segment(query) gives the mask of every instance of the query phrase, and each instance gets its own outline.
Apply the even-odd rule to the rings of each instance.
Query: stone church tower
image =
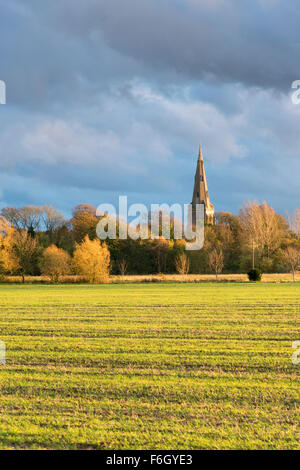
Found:
[[[205,224],[215,224],[215,220],[214,205],[210,202],[207,184],[206,174],[205,172],[204,163],[201,146],[200,145],[194,183],[194,187],[192,205],[192,222],[195,226],[196,214],[196,204],[204,204],[205,208],[204,210],[205,214]]]

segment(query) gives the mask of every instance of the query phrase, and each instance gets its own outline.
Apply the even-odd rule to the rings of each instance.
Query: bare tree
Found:
[[[127,262],[124,258],[122,259],[118,262],[118,266],[121,276],[124,277],[126,273],[128,267],[128,263]]]
[[[20,209],[19,209],[15,207],[6,207],[2,209],[1,213],[4,218],[8,221],[11,226],[20,229],[22,228],[22,224],[20,214]]]
[[[284,255],[284,261],[285,265],[289,268],[290,272],[292,272],[293,280],[294,283],[295,279],[295,272],[300,266],[300,249],[296,247],[290,246],[285,250]]]
[[[218,279],[218,275],[222,272],[224,264],[224,258],[222,248],[215,248],[210,252],[209,257],[209,266],[211,270],[215,272],[216,276],[217,281]]]
[[[262,233],[264,246],[267,252],[268,258],[280,245],[281,240],[283,232],[284,225],[288,226],[287,225],[285,219],[274,211],[275,210],[264,201],[260,207],[262,214],[263,224],[263,228]]]
[[[255,201],[252,204],[249,200],[240,211],[239,217],[245,238],[252,248],[253,254],[253,262],[254,260],[254,249],[256,248],[261,255],[265,252],[268,258],[280,245],[281,239],[284,229],[287,225],[285,219],[275,212],[273,208],[269,206],[264,201],[261,205]]]
[[[177,273],[182,275],[183,276],[188,274],[190,269],[190,262],[188,257],[185,253],[181,253],[176,257],[175,261],[175,265]]]
[[[290,229],[295,233],[298,238],[300,238],[300,209],[297,208],[291,216],[287,211],[287,218],[289,225]]]
[[[24,207],[20,209],[20,216],[22,229],[29,230],[33,229],[34,231],[39,230],[40,230],[40,226],[42,214],[42,208],[37,206],[24,206]]]
[[[42,214],[42,208],[37,206],[25,206],[19,209],[14,207],[9,207],[2,209],[2,214],[11,224],[13,226],[19,230],[23,229],[28,231],[29,230],[33,230],[35,231],[40,229],[40,225]]]
[[[44,226],[46,231],[49,235],[51,240],[52,240],[53,233],[59,228],[63,226],[66,222],[66,220],[63,215],[60,211],[55,209],[52,205],[44,205],[42,208],[42,218]]]

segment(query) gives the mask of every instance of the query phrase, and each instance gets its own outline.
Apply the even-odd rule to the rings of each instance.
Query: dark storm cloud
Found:
[[[298,27],[299,15],[297,1],[247,0],[241,2],[230,0],[207,0],[200,2],[192,0],[173,1],[167,0],[88,0],[84,2],[77,0],[48,1],[30,0],[25,3],[18,0],[2,2],[0,55],[3,78],[10,84],[9,91],[11,100],[40,108],[45,101],[52,102],[88,100],[93,91],[108,91],[111,84],[122,83],[134,76],[142,77],[153,82],[167,92],[169,86],[173,84],[183,85],[184,80],[195,81],[206,80],[212,83],[242,83],[246,85],[277,88],[286,91],[290,84],[298,75],[299,40]]]
[[[243,0],[242,2],[234,0],[184,0],[180,1],[168,0],[90,0],[83,2],[76,0],[64,0],[58,3],[54,2],[42,3],[36,0],[29,1],[39,13],[39,18],[65,34],[66,41],[70,38],[79,38],[93,46],[94,40],[103,39],[108,46],[117,51],[123,56],[131,58],[142,64],[146,72],[151,69],[158,71],[167,70],[194,80],[207,79],[232,82],[240,82],[248,85],[278,88],[284,90],[298,74],[299,40],[298,28],[299,6],[295,0]]]
[[[299,65],[298,4],[295,0],[246,0],[242,2],[230,0],[71,0],[26,0],[0,0],[0,52],[1,62],[0,79],[7,83],[7,105],[0,107],[0,183],[1,205],[33,203],[52,203],[66,211],[79,202],[110,202],[119,193],[131,194],[136,202],[190,202],[196,154],[199,142],[203,144],[212,199],[218,210],[235,210],[248,198],[266,199],[278,209],[292,208],[297,205],[300,143],[300,107],[292,105],[288,95],[291,82],[300,77]]]

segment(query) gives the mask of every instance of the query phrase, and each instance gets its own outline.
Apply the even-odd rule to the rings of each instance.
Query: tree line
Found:
[[[264,272],[292,272],[294,276],[300,265],[300,209],[296,209],[293,215],[282,216],[265,202],[261,204],[255,201],[246,203],[237,215],[226,212],[217,213],[216,225],[205,225],[205,240],[203,249],[198,251],[185,251],[185,240],[175,240],[171,229],[171,237],[168,241],[161,236],[156,240],[109,239],[104,243],[97,238],[96,229],[99,219],[96,213],[96,208],[88,204],[80,204],[74,208],[71,219],[66,219],[61,212],[51,206],[26,206],[21,208],[7,207],[2,209],[0,225],[0,273],[2,277],[9,275],[21,275],[24,281],[26,275],[47,275],[56,283],[63,276],[69,274],[79,274],[91,282],[106,282],[110,273],[123,275],[131,274],[179,273],[183,275],[190,273],[215,273],[216,277],[221,273],[243,273],[254,267]]]

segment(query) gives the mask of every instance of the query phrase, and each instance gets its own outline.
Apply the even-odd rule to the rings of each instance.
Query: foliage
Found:
[[[77,215],[88,212],[89,213],[95,216],[97,211],[96,207],[93,206],[93,205],[86,203],[81,203],[74,207],[72,212],[74,217]]]
[[[13,227],[2,217],[0,222],[1,230],[0,228],[1,235],[0,264],[2,273],[11,274],[21,274],[24,283],[26,273],[27,274],[39,274],[37,267],[40,254],[40,248],[34,236],[28,231],[21,229],[18,230]]]
[[[37,240],[33,237],[25,230],[14,230],[13,235],[13,243],[12,250],[13,254],[16,258],[18,263],[18,267],[17,272],[21,274],[24,283],[26,273],[27,274],[37,274],[35,269],[38,264],[40,253],[40,248],[38,245]]]
[[[264,203],[248,202],[238,215],[222,212],[216,214],[216,225],[205,225],[205,244],[201,250],[186,252],[190,266],[190,274],[204,274],[216,269],[211,264],[213,250],[222,247],[223,260],[222,273],[247,273],[252,265],[252,241],[254,245],[255,266],[264,272],[281,272],[287,269],[284,251],[292,244],[299,244],[300,210],[296,209],[292,216],[288,216],[288,220],[275,212],[273,208]],[[96,229],[101,217],[96,215],[96,208],[88,204],[80,204],[74,208],[72,220],[66,220],[61,213],[51,206],[27,206],[19,208],[9,207],[2,209],[2,215],[6,217],[12,229],[29,234],[36,244],[36,251],[31,261],[31,267],[27,263],[28,274],[39,273],[39,258],[41,251],[54,244],[67,252],[72,256],[75,249],[75,243],[81,243],[87,235],[91,241],[97,238]],[[139,274],[172,273],[176,272],[176,261],[181,254],[185,252],[185,240],[176,240],[174,229],[175,219],[171,218],[171,240],[161,237],[157,240],[129,239],[125,240],[119,238],[119,222],[117,226],[117,239],[105,241],[110,253],[112,274],[120,274],[120,264],[126,259],[126,274]],[[16,272],[16,264],[12,257],[8,255],[8,251],[2,250],[2,271],[8,273]],[[159,232],[161,235],[164,222],[160,213],[159,224]]]
[[[128,263],[128,267],[127,272],[130,274],[151,274],[156,272],[155,264],[152,247],[152,242],[149,240],[131,240],[130,238],[126,240],[115,239],[117,240],[107,240],[107,245],[111,255],[112,274],[119,274],[119,266],[118,264],[120,259],[126,259]]]
[[[77,243],[81,242],[87,235],[91,241],[96,238],[96,228],[99,221],[97,217],[89,211],[85,211],[76,213],[72,219],[72,224],[73,228],[74,238]]]
[[[18,259],[16,254],[14,250],[14,237],[15,229],[11,227],[11,226],[4,217],[0,217],[0,272],[2,275],[7,274],[12,274],[18,271],[19,265]]]
[[[157,273],[166,272],[166,267],[167,255],[170,244],[170,242],[162,237],[161,235],[158,239],[153,240],[152,244],[152,248],[154,256],[155,264],[157,269]]]
[[[58,282],[61,277],[70,273],[71,271],[71,258],[69,254],[63,250],[59,248],[54,245],[52,245],[45,249],[42,255],[40,263],[41,269],[42,274],[49,276],[53,282]]]
[[[261,271],[257,268],[256,268],[249,270],[248,275],[249,281],[261,281],[262,275]]]
[[[76,272],[86,277],[87,280],[92,283],[99,283],[108,282],[109,278],[110,258],[110,253],[105,243],[101,243],[98,239],[92,240],[86,235],[83,241],[75,244],[75,250],[73,260],[73,264]]]

